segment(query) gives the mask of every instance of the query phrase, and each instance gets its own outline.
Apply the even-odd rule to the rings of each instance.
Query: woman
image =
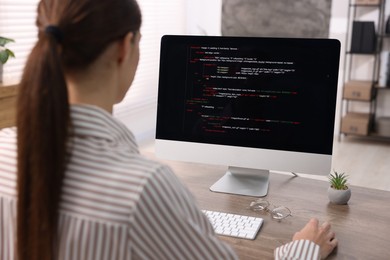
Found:
[[[134,77],[139,58],[139,50],[141,15],[136,0],[42,0],[38,7],[38,40],[28,59],[20,86],[17,117],[17,128],[4,129],[0,133],[0,227],[0,259],[38,260],[59,259],[232,259],[237,258],[232,249],[217,238],[206,218],[197,207],[192,196],[167,167],[159,163],[147,160],[140,155],[133,134],[111,115],[114,104],[122,100]],[[313,257],[326,257],[338,243],[328,223],[320,227],[315,219],[293,237],[295,241],[276,249],[276,257],[288,257],[305,253],[311,248]]]

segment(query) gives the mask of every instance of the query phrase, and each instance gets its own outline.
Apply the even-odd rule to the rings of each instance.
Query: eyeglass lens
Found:
[[[287,208],[282,206],[281,206],[274,208],[271,212],[272,218],[280,220],[281,219],[283,219],[291,215],[291,211]]]
[[[270,203],[268,201],[264,200],[257,200],[250,203],[250,208],[255,211],[262,211],[267,209],[270,205]]]

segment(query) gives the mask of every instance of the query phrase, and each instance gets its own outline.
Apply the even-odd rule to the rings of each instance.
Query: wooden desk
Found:
[[[17,85],[15,84],[4,86],[0,82],[0,129],[3,128],[13,126],[15,125],[16,115],[16,103],[17,89]]]
[[[329,259],[390,259],[390,192],[357,187],[352,187],[352,196],[348,205],[334,205],[329,203],[327,196],[328,182],[315,180],[305,178],[273,173],[270,174],[270,185],[269,192],[266,198],[273,204],[286,206],[291,209],[293,216],[279,222],[274,220],[268,215],[251,211],[247,206],[256,198],[210,192],[209,187],[225,173],[225,167],[176,162],[163,161],[171,166],[178,176],[197,198],[200,208],[253,216],[262,216],[265,221],[255,241],[220,236],[222,239],[233,246],[241,259],[273,259],[273,249],[291,240],[294,233],[302,228],[311,217],[316,217],[322,222],[326,220],[331,222],[339,242],[337,252],[330,255]]]

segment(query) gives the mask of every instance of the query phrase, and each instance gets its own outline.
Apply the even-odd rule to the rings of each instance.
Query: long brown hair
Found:
[[[110,43],[123,37],[130,31],[135,32],[139,31],[141,23],[141,14],[136,0],[42,0],[38,6],[37,24],[38,30],[38,40],[28,59],[20,85],[17,114],[17,143],[18,147],[17,180],[18,201],[17,206],[17,255],[19,260],[44,260],[55,259],[58,217],[58,213],[62,183],[66,166],[68,136],[71,129],[67,89],[64,72],[80,70],[89,66],[104,50]]]

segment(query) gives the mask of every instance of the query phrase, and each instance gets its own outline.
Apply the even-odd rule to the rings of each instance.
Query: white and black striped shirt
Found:
[[[72,133],[69,139],[69,150],[71,155],[66,171],[61,196],[58,231],[59,241],[58,259],[84,259],[88,260],[105,259],[231,259],[238,258],[231,248],[216,237],[212,228],[207,219],[198,208],[193,197],[175,176],[169,168],[162,164],[146,159],[140,155],[132,133],[122,124],[105,111],[97,107],[85,105],[72,105],[71,109]],[[16,224],[16,128],[10,128],[0,131],[0,260],[15,260],[14,252]],[[292,245],[295,253],[302,253],[296,243],[291,243],[276,250],[276,258],[288,257]],[[314,243],[310,242],[308,247],[305,243],[305,253],[318,249]],[[312,255],[318,258],[318,253]]]

